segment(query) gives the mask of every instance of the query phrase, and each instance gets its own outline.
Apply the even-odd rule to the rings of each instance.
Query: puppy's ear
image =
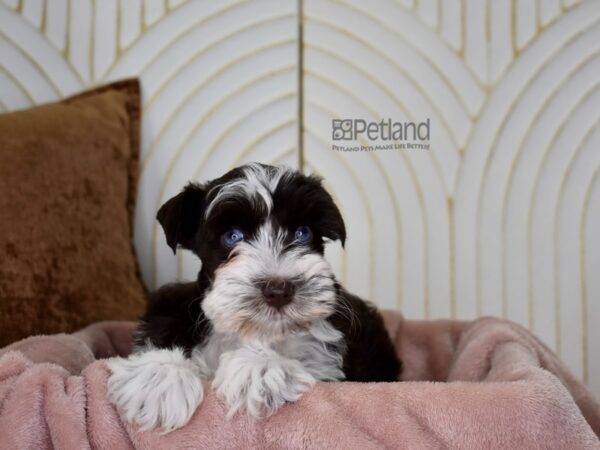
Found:
[[[345,244],[346,234],[345,223],[339,210],[330,194],[321,186],[322,191],[319,195],[319,209],[321,213],[317,224],[322,235],[334,241],[336,240],[340,240],[343,248]]]
[[[185,187],[183,191],[162,205],[157,214],[157,219],[161,225],[165,233],[167,243],[175,254],[178,243],[182,248],[191,249],[194,243],[194,238],[200,224],[205,207],[204,202],[205,190],[202,186],[191,183]]]

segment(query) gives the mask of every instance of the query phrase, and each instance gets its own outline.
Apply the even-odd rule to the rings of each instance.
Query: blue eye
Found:
[[[312,240],[313,234],[311,229],[307,226],[301,226],[296,229],[295,233],[295,237],[296,241],[297,241],[304,244],[309,242]]]
[[[231,248],[236,244],[244,239],[244,235],[242,231],[238,228],[232,228],[225,232],[222,237],[222,242],[226,247]]]

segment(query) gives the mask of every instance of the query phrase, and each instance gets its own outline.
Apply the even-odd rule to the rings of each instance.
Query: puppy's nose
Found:
[[[281,307],[291,302],[295,291],[295,287],[291,281],[279,278],[268,279],[263,285],[262,291],[267,304],[274,307]]]

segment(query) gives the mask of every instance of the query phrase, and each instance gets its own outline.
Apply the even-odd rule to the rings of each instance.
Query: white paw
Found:
[[[160,427],[167,432],[184,426],[190,419],[204,397],[199,368],[186,358],[181,349],[155,349],[132,355],[128,359],[116,358],[108,361],[108,365],[112,372],[108,380],[108,397],[118,408],[127,421],[137,423],[143,430]]]
[[[228,417],[232,416],[235,412],[245,408],[249,415],[256,417],[273,414],[286,402],[291,402],[299,399],[301,395],[315,384],[315,378],[307,372],[299,361],[282,357],[274,351],[268,348],[246,346],[236,350],[223,353],[212,384],[217,394],[229,407]]]

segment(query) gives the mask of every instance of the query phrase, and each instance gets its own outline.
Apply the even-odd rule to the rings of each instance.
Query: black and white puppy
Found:
[[[231,414],[243,408],[252,416],[270,415],[286,402],[295,401],[317,381],[393,381],[399,378],[400,365],[381,318],[374,306],[347,292],[339,285],[323,255],[325,241],[333,240],[345,241],[346,231],[340,212],[318,178],[287,169],[254,163],[240,167],[206,184],[191,184],[160,208],[157,218],[164,230],[167,242],[174,252],[178,246],[191,250],[201,259],[202,267],[196,282],[164,286],[152,295],[136,336],[136,349],[128,359],[117,358],[110,361],[109,395],[127,420],[136,422],[143,428],[162,427],[166,432],[185,425],[204,398],[202,382],[211,382],[217,394],[228,406]]]

